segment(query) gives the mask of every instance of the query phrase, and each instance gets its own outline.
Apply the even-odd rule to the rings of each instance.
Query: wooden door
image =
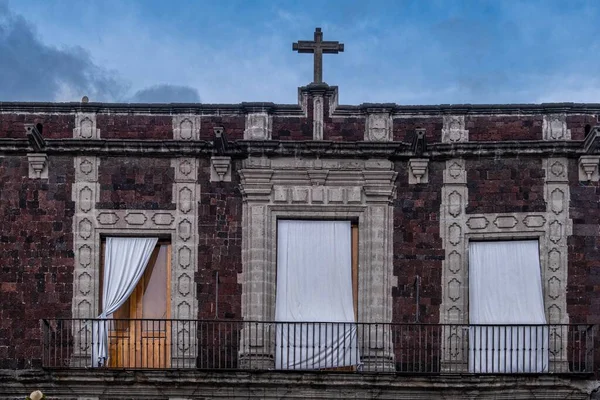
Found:
[[[112,328],[109,334],[110,343],[109,348],[110,355],[109,366],[119,368],[166,368],[170,367],[171,349],[171,324],[167,321],[170,317],[170,300],[171,248],[170,244],[159,242],[154,250],[143,276],[126,302],[112,316]]]

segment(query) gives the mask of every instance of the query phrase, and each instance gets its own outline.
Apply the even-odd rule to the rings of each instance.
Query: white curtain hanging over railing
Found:
[[[106,323],[107,317],[119,309],[130,296],[143,274],[158,240],[158,238],[109,237],[106,240],[104,261],[102,302],[103,308],[101,313],[98,317],[99,321],[94,322],[92,328],[93,336],[92,363],[93,367],[105,365],[108,357],[108,333]]]
[[[469,329],[469,371],[475,373],[533,373],[548,372],[548,329],[545,318],[538,244],[538,240],[521,240],[515,241],[469,242],[469,324],[489,324],[495,326],[481,327],[476,326]],[[516,327],[510,324],[529,325]]]
[[[278,323],[276,331],[276,352],[275,356],[277,369],[320,369],[356,365],[359,359],[353,302],[351,256],[351,223],[346,221],[279,220],[278,225],[276,315],[276,321],[289,323]],[[318,323],[314,322],[336,322],[344,324]]]

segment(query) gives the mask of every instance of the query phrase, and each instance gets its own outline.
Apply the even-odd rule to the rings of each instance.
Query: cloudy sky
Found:
[[[236,103],[243,101],[271,101],[279,103],[296,103],[297,87],[312,82],[312,55],[291,52],[292,42],[302,39],[311,40],[315,26],[322,27],[325,40],[339,40],[345,44],[345,53],[324,56],[324,81],[340,88],[340,103],[391,102],[402,104],[580,102],[600,102],[600,1],[541,1],[363,0],[313,1],[283,0],[221,1],[107,0],[0,0],[0,101],[77,101],[86,94],[91,101]]]

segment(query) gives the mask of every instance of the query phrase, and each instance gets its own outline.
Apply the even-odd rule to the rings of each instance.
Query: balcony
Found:
[[[358,373],[365,374],[449,375],[456,374],[551,374],[584,375],[593,373],[595,329],[594,325],[487,325],[419,324],[280,322],[249,321],[113,319],[101,320],[79,319],[43,319],[42,323],[42,367],[49,369],[75,369],[79,368],[177,370],[190,369],[216,371],[283,370]],[[105,362],[98,362],[98,332],[106,331]]]

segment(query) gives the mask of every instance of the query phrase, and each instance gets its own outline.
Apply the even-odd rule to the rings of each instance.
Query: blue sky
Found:
[[[331,85],[339,85],[340,103],[391,102],[402,104],[590,102],[600,102],[600,1],[399,1],[225,1],[118,1],[0,0],[0,101],[77,101],[85,94],[93,101],[201,101],[205,103],[235,103],[243,101],[271,101],[279,103],[296,103],[297,88],[312,81],[312,55],[292,53],[291,43],[300,39],[311,39],[315,27],[322,27],[325,40],[339,40],[345,44],[345,53],[324,56],[324,80]]]

